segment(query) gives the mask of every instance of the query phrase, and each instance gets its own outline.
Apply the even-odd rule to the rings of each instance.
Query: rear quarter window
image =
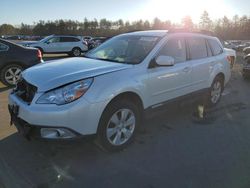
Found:
[[[208,39],[208,42],[210,46],[213,53],[213,55],[218,55],[222,53],[223,51],[223,50],[218,42],[218,41],[210,39]]]
[[[79,42],[80,40],[80,39],[73,37],[61,37],[61,42]]]

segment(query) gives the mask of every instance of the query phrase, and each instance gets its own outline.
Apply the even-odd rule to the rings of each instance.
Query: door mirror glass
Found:
[[[166,56],[160,55],[162,56],[158,56],[155,61],[157,65],[162,66],[173,66],[175,64],[174,59],[174,58],[170,56]]]

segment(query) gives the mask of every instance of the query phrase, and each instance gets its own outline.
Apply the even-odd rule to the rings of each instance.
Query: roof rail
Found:
[[[72,34],[54,34],[51,36],[80,36],[82,35]]]
[[[130,30],[124,33],[130,33],[143,31],[145,30],[134,29],[132,30]]]
[[[194,33],[203,34],[211,36],[215,36],[216,38],[216,34],[214,32],[207,30],[200,29],[202,30],[196,29],[180,28],[173,28],[169,30],[168,29],[169,33]]]

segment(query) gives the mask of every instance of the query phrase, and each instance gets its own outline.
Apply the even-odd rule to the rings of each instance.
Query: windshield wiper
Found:
[[[93,58],[93,59],[107,61],[117,63],[122,63],[127,64],[127,62],[124,62],[112,59],[100,58]]]

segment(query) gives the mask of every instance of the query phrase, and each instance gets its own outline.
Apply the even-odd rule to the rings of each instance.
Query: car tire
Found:
[[[217,76],[214,80],[209,90],[209,91],[207,99],[207,103],[209,107],[211,107],[216,106],[219,102],[221,98],[222,93],[224,89],[224,80],[221,76]]]
[[[71,52],[71,56],[76,57],[80,57],[81,56],[81,52],[82,52],[80,48],[78,47],[74,47],[76,48],[73,48]]]
[[[16,64],[11,64],[6,66],[1,70],[0,74],[0,78],[3,84],[7,86],[11,87],[15,86],[20,77],[21,71],[25,69],[20,65]]]
[[[101,117],[97,133],[97,138],[96,142],[100,147],[106,151],[118,151],[122,150],[128,146],[133,140],[135,136],[141,121],[141,114],[139,109],[136,104],[126,99],[117,100],[108,105]]]

